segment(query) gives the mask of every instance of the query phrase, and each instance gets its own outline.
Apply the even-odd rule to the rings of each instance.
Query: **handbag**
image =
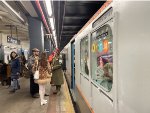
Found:
[[[39,70],[36,70],[34,74],[34,79],[39,79]]]

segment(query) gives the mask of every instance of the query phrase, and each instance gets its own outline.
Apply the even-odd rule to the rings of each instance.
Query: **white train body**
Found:
[[[89,24],[76,35],[73,38],[64,49],[66,56],[67,73],[67,77],[68,81],[71,81],[72,69],[72,62],[71,58],[72,50],[71,45],[74,40],[75,48],[75,88],[73,88],[74,94],[74,100],[79,106],[81,113],[86,113],[90,112],[97,113],[150,113],[150,44],[149,46],[150,40],[150,1],[113,1],[97,15]],[[104,31],[103,32],[104,25],[109,25],[112,33],[112,47],[113,69],[113,75],[112,86],[110,90],[100,85],[96,82],[92,70],[96,64],[94,64],[95,61],[92,55],[96,53],[92,52],[97,50],[92,44],[96,42],[97,38],[94,39],[92,34],[96,31],[102,28],[103,29],[99,31],[105,33],[106,29],[106,34],[107,36],[109,31],[107,27]],[[88,45],[88,52],[89,62],[88,60],[89,76],[82,72],[82,59],[81,59],[83,51],[81,51],[81,46],[83,47],[81,40],[87,39]],[[86,103],[87,108],[82,107]],[[97,46],[99,51],[101,49],[100,46]],[[99,37],[102,37],[101,33]],[[95,57],[96,60],[99,57]],[[106,14],[107,10],[109,12]]]

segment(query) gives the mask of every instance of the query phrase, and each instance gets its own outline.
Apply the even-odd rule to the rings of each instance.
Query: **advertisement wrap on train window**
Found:
[[[105,91],[111,91],[113,82],[113,50],[112,40],[113,36],[112,35],[112,31],[110,27],[111,26],[107,24],[100,28],[96,31],[92,33],[91,50],[92,51],[91,55],[92,63],[92,78],[96,84],[97,84],[102,87]]]

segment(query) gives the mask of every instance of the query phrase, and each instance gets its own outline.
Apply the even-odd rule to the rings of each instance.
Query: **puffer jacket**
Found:
[[[20,73],[20,64],[18,56],[17,58],[13,59],[11,62],[11,77],[12,79],[16,79],[19,78],[19,74],[17,73]]]

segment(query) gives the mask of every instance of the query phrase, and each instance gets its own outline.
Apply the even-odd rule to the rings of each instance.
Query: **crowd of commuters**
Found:
[[[48,96],[48,94],[46,94],[45,87],[46,84],[49,83],[56,87],[56,90],[52,93],[54,94],[58,94],[59,96],[61,92],[60,91],[61,85],[64,83],[63,74],[62,68],[60,63],[59,62],[59,53],[60,55],[59,49],[55,49],[49,57],[47,60],[47,56],[46,52],[41,52],[41,55],[39,56],[40,51],[36,48],[35,48],[33,49],[32,50],[32,54],[29,58],[28,63],[28,68],[30,72],[30,92],[32,97],[34,98],[38,98],[40,95],[41,105],[43,105],[47,103],[47,100],[44,99],[44,96]],[[39,79],[35,79],[35,73],[38,69],[39,73]]]
[[[64,82],[63,75],[63,70],[62,66],[59,61],[60,57],[60,52],[58,48],[55,49],[48,57],[46,52],[40,52],[39,49],[35,48],[33,49],[32,50],[32,55],[26,61],[26,59],[23,52],[21,55],[19,55],[14,51],[13,50],[10,54],[11,61],[10,59],[10,68],[8,68],[9,66],[5,63],[2,61],[0,61],[0,75],[2,85],[9,85],[10,89],[9,92],[12,94],[21,88],[20,87],[19,78],[24,76],[24,74],[28,74],[30,79],[30,91],[31,97],[35,98],[39,98],[40,96],[40,104],[43,105],[47,103],[47,100],[45,100],[44,96],[49,96],[49,94],[46,94],[46,84],[48,83],[49,85],[56,86],[56,90],[53,91],[53,94],[61,95],[61,86]],[[38,79],[36,78],[35,80],[35,76],[37,76],[37,70],[38,72]],[[28,73],[24,73],[25,68]]]

